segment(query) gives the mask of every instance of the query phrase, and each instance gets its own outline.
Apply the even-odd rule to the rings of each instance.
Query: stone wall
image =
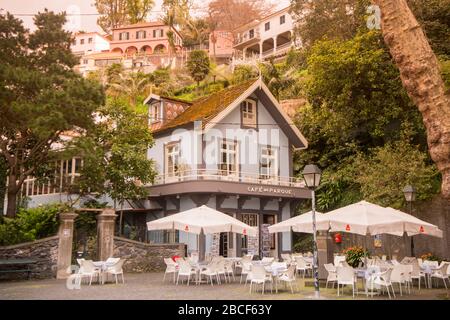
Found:
[[[119,237],[114,237],[114,257],[119,257],[125,259],[124,268],[125,272],[153,272],[165,270],[164,258],[167,258],[176,255],[184,257],[186,256],[187,249],[185,244],[150,244],[131,240]]]
[[[212,239],[211,250],[210,252],[211,256],[219,256],[220,250],[220,233],[216,233],[212,235]]]
[[[31,277],[40,279],[47,278],[52,278],[56,276],[56,270],[58,254],[58,246],[59,236],[54,236],[52,237],[46,238],[30,242],[7,246],[0,247],[0,259],[33,259],[38,262],[30,266],[32,273]],[[25,279],[27,274],[17,273],[0,273],[0,279]],[[24,266],[7,266],[12,269],[22,268]],[[8,268],[3,265],[2,268]]]

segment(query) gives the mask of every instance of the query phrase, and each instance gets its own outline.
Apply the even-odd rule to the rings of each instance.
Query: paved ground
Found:
[[[43,280],[4,281],[0,282],[0,299],[56,299],[60,300],[79,299],[99,299],[103,300],[110,299],[118,299],[122,300],[133,299],[170,300],[197,299],[202,300],[213,299],[235,300],[258,299],[310,299],[313,295],[313,288],[305,285],[304,280],[299,278],[300,291],[294,294],[284,288],[277,294],[268,292],[264,296],[260,293],[249,293],[249,285],[245,286],[237,280],[235,283],[218,285],[213,286],[204,284],[197,286],[175,285],[166,279],[166,283],[162,283],[163,273],[147,273],[145,274],[125,274],[125,284],[108,283],[104,285],[92,284],[92,286],[82,285],[81,290],[68,290],[64,280],[49,279]],[[414,288],[412,294],[401,297],[397,293],[397,299],[450,299],[445,289],[420,289]],[[321,288],[321,296],[326,299],[337,299],[336,289],[330,289]],[[351,289],[347,289],[344,295],[338,299],[351,299]],[[365,294],[360,294],[356,299],[366,299]],[[380,298],[387,299],[387,295]],[[379,296],[373,299],[380,299]]]

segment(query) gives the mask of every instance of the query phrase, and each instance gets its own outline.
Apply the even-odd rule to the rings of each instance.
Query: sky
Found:
[[[77,16],[78,13],[85,14],[97,14],[94,4],[96,0],[0,0],[0,9],[11,12],[23,20],[25,27],[34,30],[33,16],[18,16],[18,14],[34,14],[47,8],[56,12],[65,11],[73,15],[68,18],[68,22],[65,29],[72,31],[77,31],[82,30],[87,32],[96,31],[101,32],[101,28],[96,25],[97,15],[89,15]],[[191,15],[200,15],[206,11],[208,0],[194,0],[195,8]],[[162,0],[155,0],[155,5],[148,20],[156,19],[162,14],[161,9]],[[289,0],[277,0],[277,8],[282,8],[289,5]],[[266,0],[271,2],[275,2],[274,0]]]

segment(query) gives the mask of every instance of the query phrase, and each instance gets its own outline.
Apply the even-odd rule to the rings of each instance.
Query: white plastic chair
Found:
[[[166,268],[163,279],[163,283],[165,280],[165,278],[167,274],[173,273],[173,280],[175,284],[176,279],[176,275],[178,268],[178,264],[173,261],[173,259],[169,258],[164,258],[164,263],[166,264]]]
[[[242,267],[241,272],[240,283],[242,283],[242,279],[244,275],[245,277],[245,285],[247,282],[251,277],[251,269],[252,265],[251,262],[247,262],[245,261],[243,262],[242,263]]]
[[[262,294],[264,294],[265,290],[265,283],[270,281],[271,285],[271,293],[273,289],[273,283],[271,275],[267,275],[266,268],[265,270],[264,266],[258,265],[253,265],[251,269],[252,275],[250,283],[250,293],[252,292],[253,284],[262,284]]]
[[[423,277],[426,284],[426,276],[424,272],[422,271],[421,270],[418,260],[414,260],[411,265],[412,265],[412,268],[411,279],[417,279],[418,281],[418,285],[419,291],[421,288],[421,280]]]
[[[121,275],[122,279],[122,283],[124,283],[123,266],[123,265],[125,261],[124,259],[120,259],[119,261],[107,269],[105,273],[106,273],[106,275],[110,274],[115,276],[116,285],[117,283],[118,285],[118,275]]]
[[[324,266],[327,272],[328,272],[326,284],[326,288],[328,288],[328,283],[331,282],[333,283],[333,289],[334,287],[334,286],[337,281],[337,272],[336,268],[333,264],[329,263],[328,264],[324,264]]]
[[[218,284],[220,283],[220,282],[216,266],[218,262],[212,261],[204,268],[204,269],[200,271],[200,278],[202,278],[202,276],[206,276],[206,280],[208,284],[208,277],[211,282],[211,286],[213,286],[213,280],[215,277]]]
[[[352,289],[353,299],[355,295],[356,279],[356,278],[353,267],[337,267],[337,283],[338,287],[337,294],[339,297],[340,293],[340,286],[348,285],[352,286]],[[342,289],[343,291],[343,286]]]
[[[302,271],[303,273],[303,277],[304,279],[307,272],[307,271],[312,270],[312,267],[306,261],[302,256],[297,256],[295,257],[296,267],[296,272]]]
[[[285,283],[285,286],[289,283],[291,290],[292,293],[294,293],[294,291],[292,283],[295,283],[296,289],[297,290],[299,290],[298,285],[295,278],[295,272],[296,268],[294,265],[290,265],[286,272],[281,273],[278,277],[278,281],[281,281]]]
[[[449,279],[448,270],[450,263],[448,262],[443,261],[437,269],[433,270],[431,275],[431,279],[442,279],[443,282],[446,289],[448,288],[447,285],[447,281],[450,281]]]
[[[289,254],[281,254],[281,257],[285,263],[286,262],[289,266],[291,264],[292,260],[291,255]]]
[[[394,298],[395,298],[395,294],[394,289],[392,285],[391,278],[391,276],[393,269],[389,269],[384,272],[378,275],[374,280],[374,284],[378,285],[386,289],[388,293],[389,299],[391,299],[389,288],[391,288],[393,293]]]
[[[231,276],[233,279],[233,281],[235,281],[235,277],[233,269],[233,262],[229,260],[223,260],[225,261],[224,265],[225,273],[229,280],[230,283],[231,281]]]
[[[79,274],[80,274],[82,278],[87,277],[89,278],[89,285],[91,285],[93,277],[98,277],[99,280],[100,278],[100,270],[94,265],[92,260],[82,260],[81,263],[81,269],[80,267]]]
[[[405,284],[404,271],[403,265],[399,264],[393,267],[390,279],[391,283],[398,283],[399,287],[399,291],[401,296],[402,296],[402,284]]]
[[[187,277],[187,285],[189,286],[191,276],[194,275],[195,277],[197,273],[196,271],[188,262],[181,258],[177,260],[178,266],[178,273],[176,283],[177,286],[179,281],[180,276],[183,277]]]

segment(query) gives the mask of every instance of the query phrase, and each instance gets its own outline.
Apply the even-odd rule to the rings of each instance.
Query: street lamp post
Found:
[[[315,165],[306,165],[302,173],[306,186],[311,190],[312,196],[312,213],[313,235],[313,272],[314,278],[315,298],[320,298],[319,284],[318,267],[318,262],[317,239],[316,223],[315,204],[315,190],[319,185],[321,177],[321,170]]]
[[[404,187],[403,191],[405,198],[409,205],[409,214],[412,215],[412,205],[413,201],[415,201],[416,194],[416,190],[413,186],[409,185],[408,185]],[[415,257],[414,250],[414,244],[413,237],[411,234],[411,256]]]

